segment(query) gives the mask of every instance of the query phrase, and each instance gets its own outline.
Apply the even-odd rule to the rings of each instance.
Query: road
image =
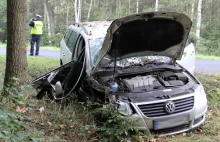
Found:
[[[40,51],[39,57],[46,57],[51,58],[55,58],[59,59],[60,58],[60,54],[59,51],[50,51],[42,50],[44,51]],[[4,48],[0,48],[0,55],[5,55],[6,53],[6,49]],[[29,55],[29,51],[28,50],[27,55]]]
[[[196,60],[195,71],[196,72],[201,73],[216,74],[220,74],[220,61],[208,60]],[[59,51],[40,51],[40,53],[39,57],[46,57],[59,59],[60,57],[60,55]],[[6,53],[5,48],[0,48],[0,55],[5,55]],[[27,55],[29,54],[28,52]]]

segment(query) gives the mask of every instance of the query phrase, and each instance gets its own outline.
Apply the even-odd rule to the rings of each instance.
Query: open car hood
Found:
[[[99,66],[103,66],[108,64],[102,61],[107,58],[110,61],[119,60],[125,58],[141,56],[165,56],[170,57],[174,60],[181,59],[183,52],[190,30],[192,23],[190,19],[185,15],[180,13],[170,12],[153,12],[149,13],[142,13],[129,16],[123,18],[117,19],[113,21],[108,30],[102,48],[95,64],[94,70]]]

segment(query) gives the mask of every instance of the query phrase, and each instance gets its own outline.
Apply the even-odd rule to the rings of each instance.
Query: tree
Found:
[[[54,36],[55,34],[55,25],[54,21],[55,23],[54,18],[53,9],[53,5],[49,5],[48,0],[44,0],[44,6],[45,14],[43,15],[47,15],[46,16],[48,27],[48,35],[50,36]]]
[[[13,78],[15,78],[19,79],[19,83],[21,84],[25,84],[27,79],[27,68],[26,47],[26,42],[25,27],[26,7],[26,0],[8,0],[7,3],[7,39],[6,60],[6,66],[4,84],[4,88],[11,87],[13,87],[14,82]],[[6,91],[4,91],[4,95],[8,95]]]
[[[92,1],[94,0],[90,0],[90,4],[89,8],[88,13],[87,21],[89,21],[91,11],[92,7]]]
[[[190,17],[193,22],[194,14],[194,10],[195,4],[195,0],[192,0],[192,2],[191,7],[192,5],[191,13],[191,17]]]
[[[80,0],[75,0],[74,8],[75,10],[75,22],[77,23],[81,22],[81,15],[82,1]],[[77,8],[77,6],[78,6],[78,7]]]
[[[156,0],[155,3],[155,11],[158,11],[158,0]]]
[[[201,22],[201,18],[202,14],[201,16],[202,4],[202,0],[199,0],[198,3],[198,9],[197,13],[198,11],[197,21],[196,34],[197,39],[201,38],[200,37],[200,32]]]
[[[0,40],[3,42],[5,42],[6,38],[6,5],[7,1],[5,0],[1,0],[0,3]]]

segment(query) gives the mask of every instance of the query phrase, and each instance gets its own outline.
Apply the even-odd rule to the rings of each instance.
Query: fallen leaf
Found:
[[[60,128],[63,129],[64,128],[64,124],[59,125]]]
[[[183,136],[186,136],[186,133],[183,133]]]
[[[204,131],[200,128],[198,128],[197,131],[202,132]]]
[[[27,112],[27,109],[25,108],[20,108],[18,105],[16,108],[17,113],[18,112],[23,113]]]
[[[47,122],[51,127],[52,123],[50,122]]]

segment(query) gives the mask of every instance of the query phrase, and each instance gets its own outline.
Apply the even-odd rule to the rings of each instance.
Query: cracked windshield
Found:
[[[119,67],[126,67],[138,65],[143,66],[147,64],[154,63],[165,63],[169,64],[171,61],[172,60],[168,57],[164,56],[140,56],[138,57],[133,57],[122,59],[117,59],[116,65]],[[96,38],[98,39],[93,39],[89,41],[90,45],[90,51],[92,64],[94,65],[97,60],[99,53],[101,49],[102,45],[104,41],[104,38]],[[112,62],[105,67],[112,67],[114,66],[114,62]]]

